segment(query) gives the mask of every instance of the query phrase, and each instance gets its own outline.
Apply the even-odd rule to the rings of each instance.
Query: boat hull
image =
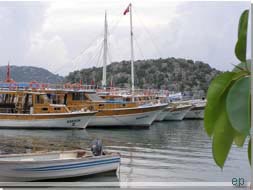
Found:
[[[185,116],[184,119],[204,119],[204,111],[205,107],[204,106],[202,107],[195,107],[190,110]]]
[[[192,107],[188,107],[179,109],[172,110],[174,109],[165,111],[167,114],[164,119],[164,120],[169,121],[179,121],[183,120],[185,116],[189,111],[191,108]]]
[[[158,115],[155,120],[156,121],[163,121],[168,113],[165,111],[163,111],[159,114]]]
[[[88,113],[70,113],[48,114],[0,114],[0,128],[28,128],[33,129],[40,128],[38,129],[49,128],[66,128],[70,129],[77,128],[86,128],[86,127],[88,123],[94,116],[96,112],[92,112]]]
[[[88,159],[87,158],[75,160],[75,159],[71,160],[67,160],[41,161],[36,163],[29,161],[22,163],[6,163],[0,162],[0,168],[1,166],[0,175],[0,181],[5,182],[30,181],[65,178],[74,177],[84,176],[106,172],[112,171],[116,171],[119,166],[120,162],[120,158],[119,154],[114,156],[99,156]]]
[[[106,115],[106,110],[102,110],[103,113],[104,111],[104,115],[102,114],[100,115],[98,114],[89,122],[88,127],[115,127],[120,126],[145,127],[149,127],[166,106],[167,105],[162,105],[160,106],[140,107],[136,108],[132,108],[122,109],[120,110],[114,109],[113,112],[108,112],[108,115]],[[126,111],[121,113],[120,111]]]

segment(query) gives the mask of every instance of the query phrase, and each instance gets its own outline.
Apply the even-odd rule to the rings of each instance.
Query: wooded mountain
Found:
[[[29,82],[35,80],[42,83],[58,83],[63,81],[64,79],[62,76],[56,75],[52,73],[45,69],[37,67],[27,66],[10,66],[11,74],[11,78],[17,82]],[[0,66],[0,81],[4,81],[6,77],[7,67],[8,66]]]
[[[195,61],[187,59],[177,58],[172,57],[165,59],[159,59],[139,60],[135,61],[134,70],[135,68],[135,84],[136,88],[146,88],[164,89],[172,91],[196,91],[203,90],[206,92],[210,83],[214,76],[215,76],[221,72],[209,66],[209,65],[200,61]],[[129,61],[123,61],[119,62],[115,62],[107,66],[107,83],[109,87],[111,81],[113,82],[113,86],[120,87],[130,87],[131,81],[131,70]],[[96,85],[101,85],[102,75],[102,68],[92,67],[94,68],[83,69],[80,71],[75,71],[70,73],[65,79],[66,82],[78,82],[82,79],[83,83],[90,84],[93,79]]]

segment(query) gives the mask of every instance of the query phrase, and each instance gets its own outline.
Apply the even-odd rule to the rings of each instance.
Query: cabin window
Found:
[[[60,111],[62,109],[59,107],[55,107],[54,110],[56,111]]]
[[[44,111],[48,111],[48,108],[43,108],[40,110]]]
[[[127,106],[125,105],[127,104],[122,104],[123,107]]]
[[[84,94],[85,93],[81,93],[75,92],[77,93],[73,93],[72,96],[72,100],[76,101],[87,100],[87,99]]]
[[[99,104],[99,108],[100,107],[104,106],[104,104]]]

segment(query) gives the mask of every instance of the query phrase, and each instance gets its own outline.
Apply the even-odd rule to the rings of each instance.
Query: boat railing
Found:
[[[93,85],[85,85],[77,83],[64,83],[66,84],[61,83],[57,84],[46,83],[42,83],[31,81],[33,82],[13,82],[15,83],[0,82],[0,90],[10,91],[21,90],[41,90],[46,89],[65,90],[84,90],[95,91],[95,86]]]

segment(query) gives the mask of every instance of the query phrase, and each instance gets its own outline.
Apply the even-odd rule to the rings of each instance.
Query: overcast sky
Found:
[[[22,65],[37,66],[45,68],[54,73],[65,75],[74,70],[84,68],[95,66],[101,66],[103,62],[99,58],[103,36],[104,18],[104,13],[107,9],[109,30],[109,56],[108,61],[114,61],[129,60],[130,54],[129,27],[129,14],[123,17],[123,12],[130,2],[125,0],[108,0],[104,1],[92,0],[77,2],[63,2],[59,1],[53,2],[0,2],[0,65],[6,65],[9,60],[12,65]],[[133,15],[135,54],[135,59],[164,58],[171,57],[184,58],[203,61],[220,70],[230,70],[233,64],[238,62],[234,55],[234,48],[237,38],[237,29],[239,17],[243,10],[250,7],[250,2],[170,2],[162,0],[152,0],[148,1],[138,0],[132,0],[133,8]]]

